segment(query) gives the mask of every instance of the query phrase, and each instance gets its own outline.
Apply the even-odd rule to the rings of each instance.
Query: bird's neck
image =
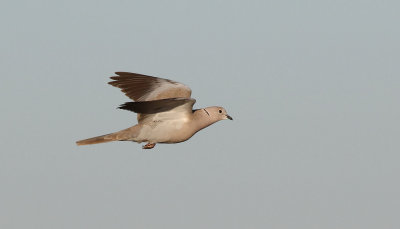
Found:
[[[199,109],[194,111],[193,114],[193,122],[192,122],[195,126],[197,130],[198,131],[205,128],[218,121],[218,120],[209,114],[207,110],[203,108],[204,109]]]

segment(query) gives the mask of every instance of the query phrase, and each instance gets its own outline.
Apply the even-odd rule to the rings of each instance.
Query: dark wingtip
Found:
[[[117,109],[121,109],[130,111],[135,112],[135,103],[133,102],[127,102],[123,104],[122,104],[118,107],[117,108]]]

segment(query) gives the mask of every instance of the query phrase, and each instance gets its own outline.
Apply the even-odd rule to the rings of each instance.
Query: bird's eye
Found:
[[[219,110],[219,113],[222,113],[222,110]]]

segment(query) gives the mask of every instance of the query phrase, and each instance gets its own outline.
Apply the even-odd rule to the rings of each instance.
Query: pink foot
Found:
[[[146,149],[150,149],[155,148],[153,147],[157,144],[155,143],[148,143],[141,148]]]

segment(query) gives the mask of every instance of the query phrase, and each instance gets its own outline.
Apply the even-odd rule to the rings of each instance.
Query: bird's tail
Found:
[[[77,145],[88,145],[93,144],[104,143],[114,141],[135,141],[135,138],[138,134],[140,130],[140,125],[136,125],[134,126],[126,129],[113,133],[95,137],[82,140],[76,142]]]
[[[85,145],[96,144],[109,142],[119,140],[116,136],[115,132],[110,134],[108,134],[100,136],[90,138],[78,141],[75,143],[79,146],[80,145]]]

